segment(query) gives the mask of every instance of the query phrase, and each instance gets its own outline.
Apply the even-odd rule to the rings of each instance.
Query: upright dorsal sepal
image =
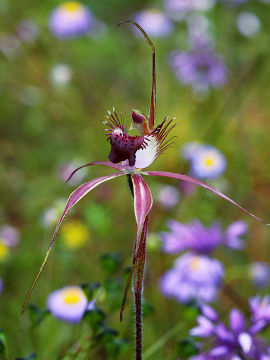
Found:
[[[147,127],[150,133],[154,130],[155,115],[156,101],[156,85],[155,56],[155,48],[152,42],[147,34],[142,28],[140,25],[133,21],[128,19],[121,22],[117,25],[119,26],[124,23],[130,23],[137,27],[141,32],[152,49],[152,87],[150,104],[149,117],[147,120],[148,125]]]

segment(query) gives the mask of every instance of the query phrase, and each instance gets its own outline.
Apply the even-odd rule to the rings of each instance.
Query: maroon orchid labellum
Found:
[[[127,294],[130,283],[133,277],[133,290],[135,299],[136,319],[136,360],[141,359],[142,348],[141,303],[146,247],[146,240],[148,221],[148,215],[151,209],[153,201],[150,189],[144,179],[144,176],[156,176],[167,177],[191,183],[206,189],[212,192],[233,204],[260,222],[264,222],[215,188],[189,176],[177,173],[158,171],[145,171],[144,169],[151,165],[159,155],[161,155],[172,143],[172,137],[167,138],[175,124],[167,118],[155,128],[156,88],[155,61],[155,49],[153,44],[143,29],[136,23],[129,20],[125,20],[118,25],[129,22],[139,29],[152,49],[152,88],[149,115],[149,117],[134,109],[132,113],[132,124],[131,128],[138,130],[139,134],[135,136],[128,135],[126,126],[122,116],[119,116],[114,108],[112,112],[108,111],[108,114],[104,123],[106,127],[106,135],[111,146],[109,157],[110,162],[100,161],[95,161],[82,166],[72,172],[67,181],[78,171],[83,167],[95,165],[103,165],[119,171],[111,175],[100,177],[89,181],[78,187],[69,197],[61,217],[56,227],[43,262],[27,294],[23,307],[22,312],[24,312],[33,289],[46,263],[57,233],[65,217],[71,208],[76,204],[87,194],[96,187],[101,184],[112,179],[122,176],[127,176],[129,185],[134,201],[134,209],[137,226],[137,234],[133,254],[133,261],[130,274],[126,286],[120,313],[120,320],[122,320],[123,312]]]

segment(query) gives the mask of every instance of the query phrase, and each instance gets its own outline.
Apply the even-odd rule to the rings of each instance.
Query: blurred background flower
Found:
[[[21,41],[26,43],[30,43],[34,42],[37,38],[39,34],[39,30],[37,25],[33,22],[30,20],[22,20],[24,21],[20,21],[16,26],[16,32],[18,37]]]
[[[0,228],[0,242],[1,242],[7,246],[10,247],[14,247],[19,244],[20,237],[19,230],[14,227],[9,225],[5,225]]]
[[[64,199],[58,199],[54,201],[53,205],[45,210],[41,216],[40,220],[42,227],[47,228],[49,228],[55,226],[57,223],[65,206],[66,200]]]
[[[94,301],[88,302],[87,298],[80,286],[69,286],[53,291],[49,296],[47,300],[47,305],[48,309],[54,317],[63,321],[74,324],[78,323],[82,318],[86,310],[91,310],[94,306]]]
[[[166,37],[168,36],[172,33],[173,29],[173,25],[170,19],[163,13],[157,10],[153,9],[148,9],[150,10],[145,10],[136,14],[133,20],[139,24],[147,33],[150,37]],[[135,29],[134,31],[138,32],[139,31]]]
[[[179,203],[180,197],[180,193],[178,189],[176,187],[167,185],[159,188],[157,198],[158,203],[164,208],[166,209],[170,209],[174,207]]]
[[[185,85],[191,85],[195,93],[200,93],[207,92],[211,88],[216,88],[223,87],[227,81],[227,70],[225,65],[219,55],[215,54],[211,50],[204,47],[185,52],[176,50],[170,53],[170,63],[178,80]]]
[[[249,272],[252,281],[255,286],[259,288],[268,286],[270,283],[270,265],[264,262],[255,262],[251,264],[250,263]]]
[[[49,76],[50,82],[51,82],[53,86],[60,88],[65,88],[70,82],[72,78],[72,70],[69,65],[65,64],[56,64],[51,68]]]
[[[228,326],[220,320],[218,315],[215,310],[207,306],[201,306],[202,314],[197,317],[198,326],[189,331],[192,336],[200,337],[204,339],[205,345],[201,344],[203,349],[199,355],[192,357],[192,360],[202,360],[206,359],[213,360],[217,358],[224,360],[231,358],[239,359],[244,358],[248,360],[260,359],[261,360],[269,358],[270,352],[270,346],[260,338],[260,332],[269,325],[270,320],[269,313],[270,306],[268,297],[261,298],[256,297],[250,299],[250,307],[251,315],[246,319],[243,312],[236,308],[232,309],[229,314],[229,324]]]
[[[237,20],[237,27],[240,33],[245,36],[247,37],[251,37],[255,36],[260,29],[260,21],[258,17],[254,14],[249,12],[242,12],[238,15]]]
[[[92,14],[88,7],[85,6],[79,2],[75,1],[66,2],[54,9],[50,16],[49,23],[49,27],[52,34],[60,39],[65,38],[70,38],[85,35],[89,33],[94,24],[94,19]]]
[[[219,288],[223,281],[224,273],[223,265],[218,260],[207,257],[209,256],[200,255],[196,255],[188,252],[177,259],[174,264],[173,268],[166,272],[161,278],[159,283],[161,292],[165,296],[173,297],[178,301],[184,303],[195,301],[199,303],[204,302],[213,302],[217,297]]]
[[[198,178],[202,179],[213,180],[221,176],[225,171],[227,166],[227,162],[223,154],[219,150],[214,147],[210,145],[194,143],[186,143],[181,147],[180,153],[184,159],[190,161],[190,170],[192,175]]]
[[[82,247],[88,242],[90,238],[90,234],[87,227],[80,221],[78,220],[71,220],[68,222],[64,223],[61,229],[61,236],[63,244],[68,248],[73,249],[81,248]]]
[[[60,163],[57,167],[57,173],[60,178],[63,182],[67,182],[66,181],[74,170],[86,162],[75,160],[73,161]],[[74,175],[71,179],[66,185],[73,186],[80,184],[85,178],[87,173],[87,169],[85,168],[83,169],[82,169],[76,173]]]

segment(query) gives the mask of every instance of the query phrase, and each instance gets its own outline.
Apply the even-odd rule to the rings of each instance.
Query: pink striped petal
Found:
[[[118,164],[114,164],[110,162],[100,161],[93,161],[95,162],[88,163],[79,167],[76,169],[71,173],[66,181],[67,182],[71,179],[76,172],[85,167],[95,165],[102,165],[107,166],[113,168],[117,170],[122,170],[125,168],[122,165]]]
[[[25,310],[32,292],[43,269],[46,263],[52,247],[54,241],[57,233],[65,217],[71,208],[78,202],[88,193],[96,187],[104,182],[123,175],[123,172],[97,178],[87,182],[78,187],[69,197],[63,212],[54,232],[46,254],[44,259],[33,281],[27,294],[23,305],[22,314]]]
[[[143,173],[147,175],[157,176],[161,176],[173,178],[188,182],[204,188],[223,198],[239,208],[246,213],[257,220],[267,225],[270,225],[270,224],[266,224],[266,222],[256,216],[241,206],[225,195],[218,190],[211,186],[196,179],[186,175],[176,173],[159,171],[149,171]]]
[[[151,192],[148,186],[141,175],[135,174],[131,174],[134,190],[134,208],[137,225],[137,237],[135,249],[136,249],[135,254],[137,250],[138,250],[144,224],[146,218],[151,209],[153,201],[152,197]]]

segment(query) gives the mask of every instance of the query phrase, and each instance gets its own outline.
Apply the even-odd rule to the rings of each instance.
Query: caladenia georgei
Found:
[[[69,197],[61,217],[56,227],[43,262],[28,292],[23,305],[22,314],[25,310],[34,287],[46,263],[57,233],[65,217],[71,208],[81,200],[86,195],[97,186],[109,180],[123,176],[127,177],[129,187],[133,196],[135,217],[137,224],[137,233],[133,253],[133,260],[129,277],[125,289],[120,314],[120,321],[122,320],[128,289],[133,278],[133,290],[135,302],[136,336],[136,360],[142,359],[142,337],[141,306],[146,250],[146,242],[148,222],[148,216],[152,207],[153,202],[151,192],[143,177],[156,176],[167,177],[192,183],[212,192],[230,202],[260,222],[266,223],[248,211],[218,190],[209,185],[187,175],[170,172],[158,171],[145,171],[145,169],[153,163],[166,149],[172,145],[172,137],[167,138],[175,126],[174,119],[169,120],[167,116],[156,128],[155,124],[156,90],[155,57],[155,49],[153,44],[144,30],[136,23],[130,20],[125,20],[118,25],[129,22],[137,27],[141,32],[152,49],[152,86],[149,117],[136,110],[132,111],[132,123],[131,128],[137,129],[139,134],[135,136],[128,135],[126,126],[122,115],[119,116],[114,108],[112,112],[109,111],[104,122],[107,139],[110,141],[111,149],[109,156],[109,161],[95,161],[82,166],[73,171],[67,180],[68,182],[76,172],[86,166],[99,165],[103,165],[119,171],[110,175],[96,178],[85,183],[78,187]]]

